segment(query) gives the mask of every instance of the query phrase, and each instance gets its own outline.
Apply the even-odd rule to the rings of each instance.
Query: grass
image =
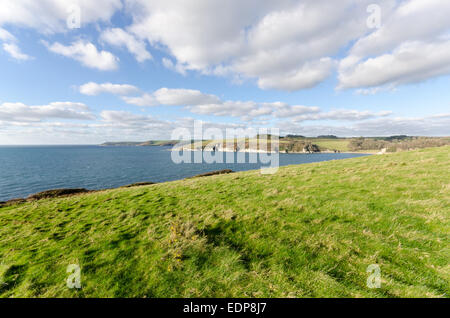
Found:
[[[450,146],[401,153],[303,165],[283,167],[274,175],[260,175],[259,170],[131,188],[124,188],[54,199],[47,199],[0,208],[0,297],[448,297],[450,282],[450,223]],[[81,290],[66,288],[68,264],[81,265]],[[371,264],[378,264],[381,269],[381,289],[368,289],[366,268]]]
[[[346,152],[350,151],[348,146],[351,139],[333,139],[317,138],[316,138],[309,140],[313,143],[324,149],[334,150],[338,150],[342,152]]]

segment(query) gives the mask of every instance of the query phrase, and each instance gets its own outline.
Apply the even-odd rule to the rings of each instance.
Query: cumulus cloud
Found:
[[[160,104],[167,105],[197,105],[210,103],[214,103],[219,101],[219,97],[212,95],[203,93],[197,90],[183,89],[175,89],[161,88],[153,94]]]
[[[151,116],[145,115],[137,115],[129,112],[123,111],[111,111],[102,111],[100,114],[101,119],[105,122],[110,123],[114,123],[115,125],[126,126],[140,125],[144,124],[157,123],[161,123],[161,121]]]
[[[167,58],[163,58],[162,61],[163,64],[166,68],[176,72],[182,75],[186,75],[187,71],[186,72],[186,67],[179,63],[175,63],[171,60]]]
[[[289,134],[298,134],[308,136],[315,136],[327,134],[345,137],[374,136],[411,135],[412,136],[448,136],[450,133],[450,117],[435,118],[432,116],[425,117],[414,117],[416,118],[402,117],[375,118],[357,122],[351,125],[331,125],[329,124],[315,125],[300,124],[292,121],[288,121],[281,123],[282,133]]]
[[[4,51],[8,53],[11,57],[19,61],[24,61],[32,59],[32,57],[22,52],[20,48],[17,44],[17,38],[8,31],[0,27],[0,41],[3,41],[2,47]]]
[[[261,76],[258,81],[259,87],[263,89],[277,89],[290,91],[294,91],[314,87],[329,77],[332,71],[334,63],[330,58],[323,58],[318,61],[308,62],[302,65],[299,69],[284,73],[273,74],[266,76]]]
[[[99,70],[106,71],[116,70],[118,67],[118,58],[111,53],[106,51],[98,51],[95,45],[89,42],[79,40],[67,46],[57,42],[52,44],[45,43],[49,50],[54,53],[62,55],[66,57],[71,58],[79,62],[83,65],[90,68],[94,68]]]
[[[81,26],[91,23],[101,21],[108,22],[115,12],[123,7],[121,0],[98,0],[94,1],[88,0],[41,0],[37,1],[21,0],[0,0],[0,26],[8,24],[37,29],[38,32],[47,34],[67,31],[67,20],[71,13],[74,6],[78,6],[81,11]]]
[[[280,118],[285,118],[292,117],[300,115],[317,113],[321,112],[319,107],[313,107],[300,105],[296,105],[292,106],[286,103],[280,102],[276,102],[274,103],[265,103],[261,104],[265,107],[268,107],[275,111],[274,112],[275,117]]]
[[[332,120],[339,121],[358,121],[372,118],[385,117],[391,115],[392,111],[385,111],[377,112],[340,109],[327,112],[322,111],[319,107],[298,105],[290,105],[286,103],[279,102],[271,103],[258,103],[251,101],[244,102],[238,101],[227,101],[217,104],[207,104],[187,107],[192,113],[205,115],[237,117],[244,121],[252,121],[259,117],[264,117],[267,119],[282,119],[297,123],[305,121]]]
[[[381,12],[382,22],[381,27],[363,37],[359,38],[350,50],[350,57],[354,59],[360,59],[372,55],[379,55],[390,51],[405,42],[416,41],[434,40],[444,33],[448,32],[450,25],[448,17],[450,13],[450,5],[449,1],[431,0],[424,1],[420,0],[407,0],[405,1],[391,1],[392,5],[383,7]]]
[[[337,4],[327,1],[264,1],[256,0],[244,1],[232,0],[224,2],[205,0],[193,2],[131,0],[129,2],[134,23],[128,28],[131,32],[155,45],[163,45],[177,61],[163,60],[165,66],[180,72],[195,70],[208,74],[228,74],[256,79],[260,88],[290,90],[296,90],[313,87],[330,75],[332,65],[330,56],[335,54],[350,41],[366,33],[365,21],[367,17],[365,9],[370,1],[341,1]]]
[[[11,33],[6,30],[2,28],[0,28],[0,40],[3,41],[12,42],[16,41],[16,39]]]
[[[132,85],[124,84],[117,84],[107,83],[99,84],[94,82],[90,82],[80,86],[79,89],[80,93],[91,96],[98,95],[102,93],[109,93],[119,95],[129,95],[138,92],[139,90],[138,88]]]
[[[315,114],[305,114],[298,116],[292,118],[294,122],[304,121],[319,120],[328,120],[351,121],[359,121],[367,119],[375,118],[380,117],[385,117],[391,115],[393,111],[383,111],[379,112],[365,111],[352,110],[342,109],[337,110],[333,110],[328,112],[318,112]]]
[[[119,47],[126,47],[129,52],[133,54],[138,62],[143,62],[152,59],[152,55],[147,51],[145,41],[139,40],[133,35],[122,29],[118,28],[106,29],[108,30],[103,31],[100,37],[100,40],[111,45]]]
[[[446,41],[429,43],[419,42],[407,42],[398,47],[390,54],[385,54],[374,58],[370,58],[365,61],[358,64],[355,67],[342,70],[339,75],[339,88],[375,87],[389,84],[395,86],[408,83],[420,82],[429,78],[441,75],[450,74],[450,41]]]
[[[295,121],[318,120],[337,120],[352,121],[378,117],[382,117],[390,115],[392,111],[384,111],[378,112],[351,110],[342,109],[329,112],[324,112],[317,106],[292,105],[282,102],[264,102],[260,103],[253,101],[224,101],[215,95],[203,93],[197,90],[162,88],[150,94],[146,93],[138,97],[126,96],[121,97],[128,104],[139,106],[183,106],[193,114],[223,117],[235,117],[247,122],[262,118],[273,119],[289,118]]]
[[[122,99],[129,104],[140,106],[157,106],[161,105],[170,106],[185,106],[191,113],[203,115],[237,117],[245,121],[253,120],[257,117],[273,115],[276,117],[287,117],[306,113],[319,111],[319,107],[296,106],[292,106],[285,103],[275,102],[277,103],[257,103],[253,101],[223,101],[215,95],[203,93],[197,90],[162,88],[150,94],[146,93],[137,97],[123,96]]]
[[[127,104],[145,107],[152,106],[156,106],[159,104],[155,97],[151,94],[144,93],[143,95],[136,97],[123,96],[122,98]]]
[[[205,115],[220,116],[240,117],[244,120],[248,120],[254,117],[264,115],[269,115],[271,112],[270,108],[260,109],[256,103],[251,101],[241,102],[243,101],[226,101],[218,103],[210,104],[206,104],[194,106],[189,106],[188,108],[192,113]]]
[[[4,51],[6,52],[13,58],[20,61],[24,61],[32,59],[32,57],[26,54],[22,53],[21,49],[19,48],[17,44],[13,43],[3,43],[2,48],[3,46]]]
[[[368,16],[366,9],[373,1],[357,1],[345,0],[338,3],[327,1],[248,1],[244,2],[231,0],[226,3],[208,0],[186,3],[177,1],[163,2],[157,1],[129,0],[133,22],[129,30],[141,38],[146,39],[154,46],[167,48],[174,61],[165,57],[162,62],[166,67],[182,74],[189,70],[195,70],[205,73],[243,79],[254,78],[260,88],[293,91],[314,87],[328,78],[333,72],[338,53],[354,42],[347,56],[339,62],[339,88],[363,88],[378,85],[399,85],[423,80],[448,73],[446,56],[440,60],[436,53],[433,60],[416,67],[412,66],[409,72],[402,70],[406,64],[414,64],[415,60],[402,52],[408,47],[419,60],[424,52],[435,49],[444,51],[446,40],[442,38],[450,28],[448,17],[450,13],[450,4],[437,0],[426,1],[416,0],[397,1],[393,0],[382,0],[377,2],[381,9],[382,25],[379,29],[369,29],[366,24]],[[369,70],[379,71],[371,62],[385,68],[379,74],[368,74]],[[392,62],[393,68],[385,66]],[[414,47],[410,43],[421,43]],[[214,14],[220,10],[220,15]]]
[[[421,81],[448,73],[446,55],[440,60],[436,53],[431,62],[421,63],[421,67],[412,67],[410,72],[402,70],[407,63],[411,64],[429,50],[445,51],[448,39],[450,3],[439,0],[380,0],[376,2],[381,8],[381,29],[369,29],[366,23],[368,16],[366,9],[372,0],[343,0],[338,2],[322,0],[248,0],[244,2],[237,0],[220,1],[210,0],[188,1],[122,0],[42,0],[37,3],[24,0],[8,1],[1,1],[0,26],[11,25],[34,28],[42,33],[67,32],[66,22],[71,5],[78,5],[82,13],[82,25],[95,22],[108,22],[114,13],[126,6],[125,14],[131,18],[132,23],[124,28],[111,28],[101,31],[100,39],[103,43],[125,48],[141,62],[151,59],[147,44],[170,55],[162,58],[162,64],[167,68],[184,75],[191,70],[212,75],[227,76],[235,80],[254,79],[260,88],[293,91],[311,88],[326,80],[333,72],[335,66],[342,53],[348,55],[339,62],[339,88],[365,88],[380,85],[399,85],[411,82]],[[78,60],[88,67],[109,70],[117,68],[117,58],[107,51],[98,52],[92,43],[79,41],[68,47],[57,43],[50,46],[55,52]],[[367,73],[387,64],[392,62],[392,70],[383,70],[375,81]],[[8,52],[24,60],[25,55],[9,43]],[[11,38],[11,34],[0,27],[0,39]],[[408,53],[414,55],[410,61]]]
[[[205,94],[197,90],[183,89],[176,89],[162,88],[151,94],[144,94],[139,97],[124,97],[123,99],[129,104],[140,106],[149,106],[166,105],[170,106],[191,105],[198,105],[211,103],[215,103],[219,102],[219,98],[216,96],[208,94]]]
[[[349,55],[339,62],[339,89],[376,87],[386,85],[393,87],[406,83],[421,82],[433,77],[450,74],[449,62],[449,48],[448,31],[450,27],[450,3],[437,0],[424,1],[418,0],[410,0],[397,3],[384,13],[382,27],[363,37],[359,38],[350,50]]]
[[[0,121],[15,122],[33,122],[52,119],[65,119],[88,120],[96,119],[95,117],[84,103],[62,102],[54,102],[47,105],[33,106],[29,106],[22,103],[4,103],[0,105]]]

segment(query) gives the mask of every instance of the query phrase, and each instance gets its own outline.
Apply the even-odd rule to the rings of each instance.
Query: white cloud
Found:
[[[6,24],[12,24],[24,27],[33,28],[42,33],[51,33],[68,31],[66,21],[71,13],[70,10],[71,6],[76,5],[81,9],[81,25],[84,26],[89,23],[101,21],[108,22],[115,12],[123,7],[121,0],[44,0],[35,1],[25,0],[0,0],[0,26]]]
[[[216,96],[208,94],[205,94],[197,90],[183,89],[174,89],[162,88],[151,94],[145,94],[139,97],[123,97],[124,101],[130,104],[141,106],[149,106],[166,105],[171,106],[194,105],[198,105],[212,103],[218,103],[220,99]]]
[[[179,1],[129,0],[133,23],[128,29],[140,37],[146,39],[156,47],[163,46],[177,61],[163,60],[163,64],[168,68],[183,74],[188,70],[196,70],[206,74],[224,75],[236,78],[255,78],[260,88],[266,89],[297,90],[313,87],[328,77],[332,69],[332,57],[345,45],[367,32],[366,22],[367,16],[366,7],[371,1],[357,1],[345,0],[338,3],[320,0],[306,0],[302,1],[284,0],[280,1],[252,0],[243,2],[238,0],[220,1],[203,0],[194,2]]]
[[[294,91],[314,87],[326,79],[331,74],[334,63],[330,58],[323,58],[319,61],[307,62],[298,69],[289,72],[276,74],[265,76],[261,76],[258,81],[258,86],[263,89],[277,89],[290,91]]]
[[[253,101],[222,101],[219,97],[209,94],[205,94],[197,90],[162,88],[150,94],[146,93],[138,97],[122,96],[122,99],[129,104],[139,106],[183,106],[193,114],[223,117],[235,117],[240,119],[245,122],[263,118],[272,119],[289,118],[294,121],[321,120],[336,120],[353,121],[379,117],[384,117],[390,115],[391,111],[376,112],[340,109],[328,112],[324,112],[317,106],[292,105],[282,102],[266,102],[260,103]]]
[[[11,33],[6,30],[2,28],[0,28],[0,39],[1,41],[10,42],[15,42],[16,40],[16,39]]]
[[[15,59],[20,61],[24,61],[32,59],[32,57],[26,54],[22,53],[19,47],[14,43],[3,43],[2,48],[3,46],[4,51],[8,53],[9,55]]]
[[[234,101],[228,101],[220,104],[210,104],[187,107],[190,111],[196,114],[219,116],[239,117],[244,121],[251,121],[259,117],[264,116],[269,119],[282,119],[297,123],[305,121],[331,120],[336,121],[358,121],[362,120],[389,116],[393,113],[389,111],[376,112],[340,109],[327,112],[323,112],[319,107],[313,107],[298,105],[291,105],[279,102],[273,103],[264,103],[260,104],[250,101],[246,102]]]
[[[2,47],[5,52],[6,52],[13,58],[20,61],[24,61],[28,60],[33,59],[32,57],[22,52],[18,45],[17,44],[17,38],[8,31],[0,27],[0,41],[3,41]]]
[[[160,121],[150,116],[144,115],[137,115],[129,112],[123,111],[112,111],[106,110],[108,111],[102,111],[100,115],[103,121],[110,123],[114,123],[117,125],[123,125],[127,126],[134,125],[139,124],[137,125],[152,123],[159,123]]]
[[[237,0],[220,1],[216,0],[185,1],[181,0],[164,1],[154,0],[101,0],[97,1],[81,0],[43,0],[36,2],[25,0],[0,0],[0,35],[2,39],[11,38],[11,34],[1,26],[9,25],[34,28],[43,33],[67,32],[66,21],[69,15],[68,10],[71,4],[80,5],[82,25],[98,22],[108,22],[115,12],[125,7],[124,14],[132,18],[132,23],[124,29],[111,28],[101,31],[100,40],[111,45],[125,47],[141,62],[153,58],[145,46],[148,44],[170,55],[162,58],[162,64],[167,68],[184,75],[191,70],[211,75],[231,77],[236,83],[248,79],[254,79],[260,88],[293,91],[311,88],[326,80],[332,73],[338,55],[352,44],[347,56],[339,62],[340,88],[362,88],[380,83],[398,85],[414,81],[422,81],[448,72],[439,72],[438,68],[446,68],[445,59],[438,63],[433,63],[423,76],[415,76],[419,69],[410,72],[400,72],[383,76],[372,85],[366,75],[363,79],[350,79],[351,84],[345,82],[352,73],[367,74],[356,70],[360,64],[362,68],[370,67],[366,63],[392,55],[396,65],[406,63],[406,59],[396,54],[411,43],[421,43],[438,49],[448,39],[450,2],[440,0],[378,0],[377,4],[381,7],[381,28],[372,30],[367,27],[367,7],[374,0],[343,0],[338,2],[322,0],[248,0],[244,2]],[[80,41],[68,47],[55,43],[51,48],[59,53],[77,59],[87,66],[104,70],[117,69],[117,60],[111,53],[104,51],[98,52],[93,44]],[[103,63],[98,63],[98,56],[102,56]]]
[[[87,120],[91,120],[95,118],[86,105],[81,103],[65,102],[54,102],[47,105],[35,106],[29,106],[22,103],[4,103],[0,105],[0,121],[17,122],[32,122],[53,119],[66,119]]]
[[[398,47],[390,54],[385,54],[365,61],[357,64],[353,68],[349,68],[340,71],[339,78],[339,88],[376,87],[386,85],[396,86],[401,84],[419,82],[423,81],[429,78],[447,74],[450,74],[450,41],[446,41],[429,43],[419,42],[407,42]]]
[[[131,105],[141,106],[143,107],[152,106],[156,106],[159,104],[155,97],[153,95],[145,93],[142,96],[134,97],[123,96],[122,99],[127,103]]]
[[[145,41],[139,40],[133,35],[119,28],[106,29],[108,30],[103,31],[100,37],[100,40],[114,46],[122,47],[126,47],[129,52],[133,54],[138,62],[143,62],[152,59],[152,55],[147,51]]]
[[[269,103],[257,103],[253,101],[223,101],[217,96],[203,93],[197,90],[162,88],[150,94],[146,93],[137,97],[123,96],[122,99],[129,104],[139,106],[184,106],[191,112],[195,114],[217,116],[238,117],[245,121],[253,120],[258,117],[273,115],[276,117],[286,117],[309,113],[315,113],[319,111],[319,107],[293,106],[281,102]]]
[[[176,72],[183,75],[186,75],[186,67],[179,63],[176,63],[176,64],[171,60],[167,58],[163,58],[162,61],[163,64],[166,68]]]
[[[319,107],[313,107],[300,105],[296,105],[292,106],[286,103],[278,102],[274,102],[276,103],[263,103],[262,105],[266,107],[269,107],[274,110],[274,116],[278,118],[285,118],[292,117],[300,115],[317,113],[321,111]]]
[[[256,116],[267,115],[271,113],[271,111],[269,107],[264,111],[259,110],[258,106],[255,102],[249,101],[245,102],[239,101],[227,101],[219,103],[207,104],[193,106],[189,106],[188,108],[192,113],[206,115],[219,116],[242,117],[245,119]]]
[[[448,136],[450,133],[450,117],[434,118],[430,116],[428,117],[418,117],[414,118],[402,117],[375,118],[370,120],[358,121],[351,125],[332,125],[328,124],[316,125],[311,125],[301,124],[290,121],[283,122],[280,126],[282,129],[282,133],[290,133],[308,136],[315,136],[327,134],[345,137],[376,136],[408,135],[413,136]]]
[[[70,45],[66,46],[57,42],[50,45],[45,43],[49,50],[53,52],[73,59],[79,61],[83,65],[87,67],[92,68],[98,69],[104,71],[116,70],[118,67],[118,58],[111,53],[106,51],[98,51],[95,45],[89,42],[81,40],[74,42]]]
[[[375,87],[369,88],[357,89],[355,92],[355,94],[359,95],[363,95],[367,96],[370,95],[374,95],[380,92],[384,92],[388,91],[389,92],[393,92],[397,90],[392,84],[381,87]]]
[[[350,51],[350,56],[353,58],[361,59],[367,56],[379,55],[390,51],[405,42],[416,41],[432,41],[450,29],[450,22],[448,18],[450,11],[450,2],[438,0],[408,0],[404,1],[391,1],[396,6],[384,7],[381,12],[382,23],[380,28],[375,30],[366,36],[359,38]]]
[[[357,88],[376,87],[386,85],[392,88],[405,83],[421,82],[434,77],[450,73],[450,68],[448,67],[449,49],[448,32],[450,28],[450,2],[437,0],[424,1],[420,0],[409,0],[396,3],[392,8],[382,9],[382,27],[359,39],[350,50],[350,54],[339,63],[339,83],[338,88]]]
[[[437,0],[407,0],[403,1],[385,0],[376,2],[381,8],[382,28],[372,30],[368,28],[366,22],[369,15],[366,10],[373,1],[347,1],[333,2],[320,0],[316,1],[245,1],[230,0],[226,3],[215,1],[182,2],[178,1],[164,2],[153,0],[128,0],[134,23],[128,29],[141,38],[147,39],[153,46],[166,48],[175,60],[164,58],[163,63],[166,67],[182,74],[189,70],[196,70],[206,74],[222,75],[240,79],[255,78],[260,88],[293,91],[310,88],[322,82],[332,74],[335,56],[350,43],[356,41],[350,50],[349,55],[340,62],[341,89],[347,87],[345,74],[353,72],[359,63],[365,63],[367,58],[375,59],[402,49],[411,41],[421,41],[435,47],[439,46],[443,40],[438,38],[450,30],[450,4]],[[437,76],[445,71],[437,72],[437,68],[446,68],[446,59],[438,63],[432,63],[435,70],[427,69],[423,76],[417,77],[413,73],[420,70],[389,75],[379,81],[397,85]],[[354,83],[350,87],[365,87],[365,82],[370,82],[372,76],[365,74],[360,84]],[[396,55],[396,62],[406,64],[408,60]]]
[[[362,111],[354,110],[340,109],[338,110],[334,110],[327,112],[318,112],[315,114],[305,114],[298,116],[292,118],[294,122],[306,121],[319,120],[326,120],[349,121],[359,121],[372,118],[385,117],[390,115],[393,113],[390,111],[373,112],[371,111]]]
[[[198,105],[218,102],[219,98],[216,96],[208,94],[205,94],[197,90],[183,89],[175,89],[161,88],[153,94],[160,104],[167,105]]]
[[[124,84],[116,84],[108,83],[98,84],[94,82],[90,82],[80,86],[79,89],[80,93],[91,96],[98,95],[102,93],[109,93],[119,95],[129,95],[138,92],[139,90],[138,88],[132,85]]]

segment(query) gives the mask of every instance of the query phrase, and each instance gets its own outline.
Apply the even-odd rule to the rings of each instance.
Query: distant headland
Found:
[[[339,137],[332,135],[323,135],[316,137],[307,137],[299,135],[287,135],[281,137],[280,135],[276,152],[285,153],[328,153],[353,152],[376,153],[388,153],[439,146],[450,145],[450,137],[425,137],[401,135],[385,137]],[[179,150],[196,151],[253,152],[263,152],[270,148],[270,144],[272,139],[271,135],[258,136],[251,138],[244,138],[232,140],[196,140],[189,141],[169,140],[152,140],[140,142],[124,141],[126,142],[106,142],[100,145],[105,147],[122,146],[160,146],[173,147],[177,145]],[[261,139],[268,142],[267,146],[260,146]]]

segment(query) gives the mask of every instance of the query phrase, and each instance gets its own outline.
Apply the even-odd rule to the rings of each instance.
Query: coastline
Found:
[[[269,152],[268,151],[248,149],[235,151],[230,149],[224,150],[221,149],[214,152],[233,153],[267,153],[276,154],[274,153],[290,155],[291,154],[355,154],[370,155],[374,155],[378,153],[378,151],[369,151],[371,150],[360,152],[354,152],[350,151],[340,152],[331,151],[327,150],[328,151],[310,152],[277,152],[273,151]],[[194,152],[198,151],[205,152],[213,152],[213,150],[193,149],[187,148],[183,148],[181,149],[167,149],[167,151],[185,151]]]
[[[227,169],[223,170],[206,171],[200,174],[184,177],[180,177],[175,179],[158,182],[148,181],[133,182],[133,183],[108,187],[90,188],[92,187],[82,188],[75,188],[67,187],[55,188],[49,187],[43,191],[32,193],[26,196],[19,195],[14,196],[10,199],[7,198],[0,200],[0,208],[26,202],[36,201],[42,199],[56,197],[68,197],[85,193],[90,193],[110,190],[124,188],[144,186],[146,185],[161,184],[199,177],[220,174],[227,170],[227,173],[231,173],[257,170],[259,169],[239,170],[233,171]],[[281,154],[295,154],[299,155],[326,154],[348,154],[346,153],[328,153],[322,152],[320,153],[278,153]],[[324,161],[313,161],[315,162],[294,163],[280,166],[304,165]],[[341,159],[336,159],[324,160],[327,161],[336,161],[350,159],[354,158],[343,158]],[[354,153],[352,154],[365,155],[373,155],[366,153]],[[185,150],[193,152],[198,150],[191,150]],[[227,153],[223,151],[217,151],[220,153]],[[277,153],[273,152],[272,155]],[[243,150],[241,153],[245,153]],[[262,151],[257,153],[263,153]]]

